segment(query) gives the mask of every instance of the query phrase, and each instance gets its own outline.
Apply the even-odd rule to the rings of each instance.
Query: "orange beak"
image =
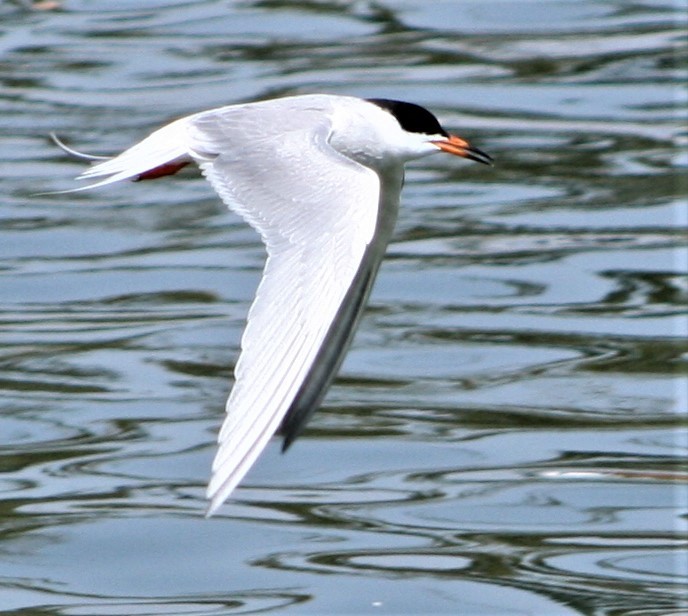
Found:
[[[443,151],[455,155],[463,157],[485,164],[492,165],[493,161],[492,157],[477,148],[471,147],[467,141],[455,135],[449,135],[447,139],[432,141],[433,144]]]

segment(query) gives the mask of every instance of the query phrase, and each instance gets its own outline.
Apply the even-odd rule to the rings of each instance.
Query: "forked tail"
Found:
[[[60,191],[62,193],[76,192],[106,185],[126,179],[140,180],[151,179],[173,174],[192,161],[188,151],[186,119],[183,118],[167,125],[156,131],[146,138],[115,157],[94,156],[77,151],[64,144],[55,134],[50,134],[53,141],[70,156],[94,162],[92,166],[78,176],[76,180],[99,180],[86,186]]]

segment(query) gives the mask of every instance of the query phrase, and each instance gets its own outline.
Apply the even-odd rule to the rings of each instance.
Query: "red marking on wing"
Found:
[[[185,166],[189,164],[188,160],[180,162],[174,162],[166,163],[144,172],[138,176],[135,180],[136,181],[155,179],[168,175],[172,175],[176,173]]]

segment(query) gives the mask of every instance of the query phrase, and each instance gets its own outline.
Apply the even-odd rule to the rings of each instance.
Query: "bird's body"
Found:
[[[227,414],[218,438],[219,445],[208,490],[211,515],[237,486],[276,430],[283,432],[285,449],[299,435],[313,411],[318,407],[345,354],[363,310],[395,224],[406,161],[442,150],[489,164],[490,158],[459,138],[448,135],[430,112],[416,105],[395,101],[326,95],[305,95],[219,108],[194,114],[170,123],[116,157],[99,161],[79,177],[98,180],[86,189],[126,179],[148,179],[173,173],[190,162],[196,162],[224,202],[259,233],[267,249],[267,260],[241,342],[241,353],[235,368],[235,383],[227,403]],[[63,146],[68,153],[88,157]]]

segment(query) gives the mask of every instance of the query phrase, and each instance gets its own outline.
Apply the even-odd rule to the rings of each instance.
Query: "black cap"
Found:
[[[373,98],[366,100],[391,113],[397,120],[402,128],[409,132],[431,135],[440,135],[448,137],[448,133],[443,129],[435,116],[429,111],[423,107],[412,103],[394,100]]]

